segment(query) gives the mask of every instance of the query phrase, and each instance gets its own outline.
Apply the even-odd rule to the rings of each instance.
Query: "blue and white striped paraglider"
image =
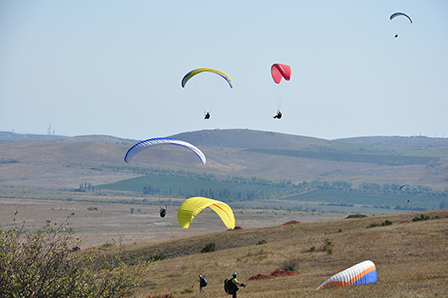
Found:
[[[419,190],[417,186],[410,184],[405,184],[401,186],[400,185],[399,191],[406,187],[409,187],[407,186],[415,188],[418,193],[419,191]]]
[[[133,156],[142,151],[151,147],[159,145],[163,145],[167,144],[176,145],[186,148],[194,152],[199,158],[204,165],[206,162],[206,158],[203,152],[193,145],[187,142],[180,140],[172,138],[168,138],[162,137],[164,138],[154,138],[145,140],[138,143],[131,147],[127,152],[124,158],[124,162],[129,162],[133,157]]]
[[[316,290],[324,289],[331,287],[346,287],[354,285],[362,285],[376,283],[377,281],[377,273],[375,264],[372,261],[368,260],[357,264],[351,267],[332,276],[319,286]]]

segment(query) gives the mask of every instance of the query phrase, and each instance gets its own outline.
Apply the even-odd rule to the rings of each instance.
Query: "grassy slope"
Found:
[[[152,264],[143,286],[137,290],[136,297],[143,297],[171,292],[176,297],[197,297],[198,287],[196,281],[198,274],[205,275],[209,282],[206,291],[207,297],[226,297],[221,283],[234,271],[238,272],[240,281],[247,283],[248,287],[239,291],[241,297],[444,297],[448,292],[448,229],[448,209],[423,213],[431,220],[411,222],[412,219],[422,213],[407,213],[309,223],[305,223],[264,228],[215,233],[187,238],[171,240],[149,245],[138,243],[124,248],[129,260],[146,259],[155,254],[162,252],[169,256],[168,260],[157,261]],[[376,264],[378,275],[378,284],[370,285],[328,289],[315,292],[316,287],[334,274],[364,260],[371,260]],[[268,274],[279,268],[282,262],[292,259],[299,260],[299,271],[296,275],[256,281],[247,281],[250,276],[258,274]],[[216,252],[203,254],[199,253],[201,248],[212,241],[221,249]],[[327,239],[331,241],[334,251],[331,255],[321,250]],[[366,228],[373,223],[382,224],[386,219],[394,223],[389,226]],[[193,284],[195,293],[180,294],[187,289],[191,289]],[[308,252],[312,245],[316,248],[316,252]],[[257,245],[260,240],[265,240],[267,244]]]

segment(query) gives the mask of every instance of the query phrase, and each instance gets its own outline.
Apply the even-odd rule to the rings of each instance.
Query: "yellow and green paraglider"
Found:
[[[218,214],[221,219],[228,229],[234,229],[235,225],[235,220],[234,215],[232,210],[226,203],[219,201],[202,197],[194,197],[188,199],[182,203],[178,210],[177,215],[178,222],[181,227],[187,229],[190,225],[194,218],[203,210],[208,207],[209,207]]]
[[[184,88],[189,80],[198,74],[204,72],[209,72],[214,73],[220,76],[224,79],[226,80],[230,87],[231,88],[233,88],[233,83],[231,78],[225,73],[219,70],[214,69],[210,68],[200,68],[193,70],[186,74],[183,78],[181,82],[181,86]]]

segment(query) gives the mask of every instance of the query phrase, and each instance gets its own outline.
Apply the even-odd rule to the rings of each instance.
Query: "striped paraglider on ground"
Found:
[[[377,282],[377,273],[375,264],[372,261],[368,260],[357,264],[351,267],[332,276],[319,286],[316,290],[324,289],[331,287],[346,287],[354,285],[362,285],[369,284]]]

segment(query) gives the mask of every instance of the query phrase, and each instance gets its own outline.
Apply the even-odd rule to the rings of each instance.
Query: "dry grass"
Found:
[[[268,228],[223,232],[166,241],[149,245],[139,244],[124,247],[130,261],[149,256],[158,252],[164,252],[170,259],[153,262],[143,286],[136,291],[135,297],[145,297],[159,294],[170,293],[177,297],[198,297],[198,286],[196,282],[198,274],[205,275],[209,283],[206,289],[206,297],[225,297],[222,281],[236,271],[240,280],[245,282],[248,287],[239,291],[240,297],[447,297],[448,289],[448,210],[438,210],[424,213],[430,216],[430,220],[411,222],[419,213],[407,213],[360,218],[277,226]],[[345,288],[337,288],[315,291],[316,287],[332,275],[357,263],[369,259],[377,265],[378,284]],[[299,259],[299,269],[296,275],[253,281],[246,281],[250,276],[258,274],[268,274],[279,268],[282,262],[291,259]],[[198,251],[208,243],[214,242],[221,249],[216,252],[202,254]],[[334,248],[333,254],[329,254],[322,249],[328,239]],[[371,223],[381,223],[389,219],[393,225],[367,228]],[[195,293],[186,293],[185,289],[193,288]],[[265,244],[257,245],[259,240],[266,240]],[[309,252],[312,245],[316,248],[314,252]]]

